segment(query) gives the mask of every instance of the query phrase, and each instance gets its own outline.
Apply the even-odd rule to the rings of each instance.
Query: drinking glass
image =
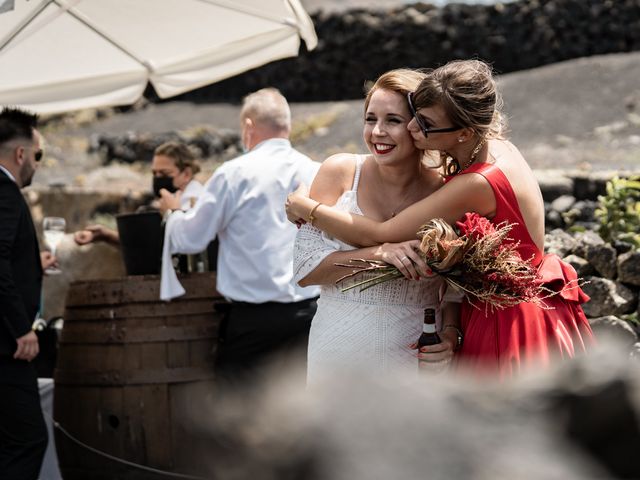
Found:
[[[65,219],[60,217],[44,217],[43,222],[43,233],[45,241],[51,249],[51,253],[55,256],[57,247],[64,237],[65,233],[66,223]],[[46,269],[48,274],[58,274],[62,271],[56,267],[52,266]]]

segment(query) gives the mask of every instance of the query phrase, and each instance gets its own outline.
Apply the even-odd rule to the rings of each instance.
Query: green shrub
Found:
[[[600,205],[595,214],[600,223],[599,234],[605,241],[612,242],[618,240],[633,244],[635,248],[640,248],[640,175],[635,175],[625,179],[616,177],[607,183],[606,189],[607,195],[598,197]]]

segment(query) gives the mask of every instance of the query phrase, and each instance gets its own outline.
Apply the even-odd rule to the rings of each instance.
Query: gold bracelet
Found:
[[[316,218],[314,215],[314,214],[319,206],[323,205],[322,204],[321,202],[318,202],[312,209],[309,214],[308,217],[307,221],[312,225]]]

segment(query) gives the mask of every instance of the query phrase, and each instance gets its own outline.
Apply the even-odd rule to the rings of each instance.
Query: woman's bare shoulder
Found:
[[[350,184],[355,174],[357,160],[359,155],[350,153],[339,153],[330,156],[323,162],[318,173],[324,176],[329,176],[335,180],[341,179],[348,180]]]
[[[505,158],[508,162],[511,159],[517,159],[524,160],[523,156],[519,150],[511,141],[502,139],[493,139],[489,141],[490,157],[494,159],[496,163]]]
[[[495,141],[492,145],[491,155],[494,160],[494,164],[504,173],[511,183],[521,183],[522,180],[528,180],[534,178],[533,173],[529,164],[515,145],[508,141]]]
[[[311,197],[316,198],[319,196],[326,197],[328,193],[331,198],[338,196],[343,192],[350,189],[355,174],[357,155],[349,153],[339,153],[331,156],[324,160],[316,176],[311,189]]]
[[[337,153],[326,158],[322,164],[322,166],[328,169],[332,170],[349,172],[350,171],[355,171],[356,162],[359,155],[351,153]]]

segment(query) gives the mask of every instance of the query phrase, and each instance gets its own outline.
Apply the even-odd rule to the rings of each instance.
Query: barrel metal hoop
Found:
[[[129,276],[116,279],[94,280],[81,281],[72,283],[68,293],[66,303],[67,307],[82,306],[105,306],[117,304],[146,302],[159,300],[159,275],[148,275],[146,276]],[[217,275],[213,272],[206,272],[182,275],[178,276],[187,293],[185,296],[178,298],[179,302],[202,298],[218,298],[222,297],[215,289]],[[100,288],[95,287],[100,284]]]
[[[218,328],[217,324],[213,325],[178,326],[158,326],[151,329],[147,327],[143,328],[135,328],[123,326],[112,322],[105,322],[105,324],[97,326],[93,325],[89,328],[81,329],[77,326],[73,329],[63,330],[59,343],[64,344],[128,344],[179,341],[215,339]]]
[[[162,370],[156,370],[148,369],[128,371],[117,370],[96,372],[92,371],[77,371],[61,369],[56,369],[55,376],[55,384],[66,385],[93,386],[119,386],[186,383],[202,380],[209,380],[215,378],[214,367],[208,368],[195,367],[177,368],[170,368]]]
[[[160,302],[126,303],[114,304],[106,306],[91,305],[83,306],[67,306],[64,317],[66,322],[73,321],[95,321],[125,319],[140,318],[153,318],[169,316],[195,316],[210,315],[214,313],[213,304],[212,299],[195,299],[188,302]]]

